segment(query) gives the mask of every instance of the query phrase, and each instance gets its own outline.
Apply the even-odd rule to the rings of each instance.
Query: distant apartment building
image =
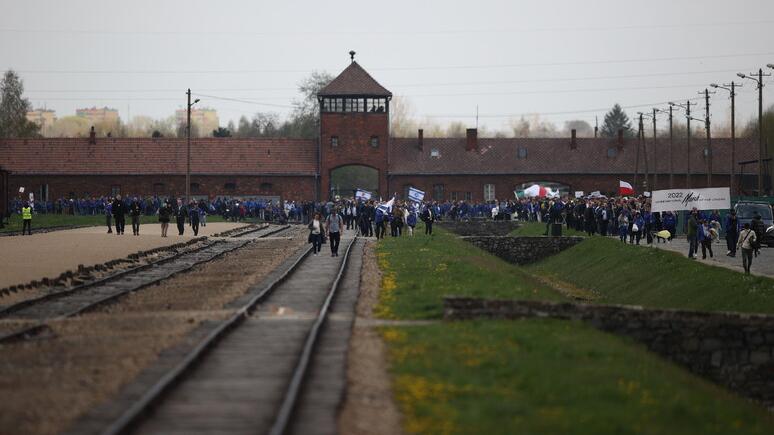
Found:
[[[191,123],[199,130],[199,136],[207,136],[211,135],[212,131],[219,127],[219,120],[216,109],[206,108],[191,109]],[[187,111],[184,109],[179,109],[175,114],[178,125],[185,125],[187,120]]]
[[[86,108],[76,109],[76,116],[88,119],[91,125],[110,125],[117,124],[120,120],[117,108],[115,109],[106,107],[100,108],[93,107],[91,108]]]
[[[35,109],[26,113],[26,117],[28,121],[33,122],[40,127],[40,131],[44,133],[53,127],[54,122],[57,120],[56,113],[54,110],[44,109]]]

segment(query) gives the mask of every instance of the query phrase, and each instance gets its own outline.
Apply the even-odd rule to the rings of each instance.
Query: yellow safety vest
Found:
[[[31,220],[32,218],[32,212],[31,207],[23,207],[22,210],[22,215],[24,220]]]

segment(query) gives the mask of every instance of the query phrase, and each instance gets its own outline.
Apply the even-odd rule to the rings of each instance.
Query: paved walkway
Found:
[[[105,227],[99,226],[34,234],[30,236],[14,236],[0,237],[0,288],[12,285],[20,284],[46,277],[54,277],[67,270],[76,269],[79,264],[92,265],[123,257],[138,251],[187,241],[194,237],[188,225],[183,236],[178,236],[175,224],[171,222],[167,239],[160,237],[160,224],[151,224],[141,225],[140,236],[132,236],[131,226],[127,225],[125,235],[107,234]],[[206,236],[244,225],[237,223],[210,223],[205,227],[200,227],[199,236]]]
[[[703,260],[701,256],[701,248],[700,246],[696,261],[715,266],[723,267],[743,273],[741,252],[738,252],[736,257],[730,257],[726,255],[727,250],[725,240],[721,240],[721,242],[712,245],[713,249],[714,257]],[[774,278],[774,248],[761,247],[759,257],[754,257],[751,272],[754,275],[768,276]],[[681,253],[687,257],[688,249],[688,244],[686,238],[682,237],[680,239],[674,238],[672,242],[667,244],[654,242],[653,246],[663,249]]]

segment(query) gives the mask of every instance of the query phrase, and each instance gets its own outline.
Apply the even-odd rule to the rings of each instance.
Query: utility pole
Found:
[[[642,121],[640,120],[638,127],[638,132],[637,137],[638,141],[635,162],[635,166],[634,183],[633,185],[636,190],[638,187],[639,167],[640,151],[642,140]]]
[[[657,130],[656,123],[657,109],[653,108],[652,118],[653,130],[653,148],[652,150],[653,154],[654,176],[653,181],[652,190],[656,190],[658,183],[658,167],[657,160],[658,156],[657,145]]]
[[[736,145],[735,122],[735,98],[736,92],[735,88],[743,85],[737,84],[733,81],[729,84],[718,85],[713,83],[710,86],[717,89],[724,89],[730,92],[731,106],[731,147],[730,178],[729,185],[731,193],[733,194],[735,190],[735,168],[736,164],[735,151]]]
[[[674,188],[674,173],[673,162],[674,164],[673,155],[673,107],[670,103],[669,108],[669,163],[669,188],[672,189]]]
[[[645,137],[643,119],[643,115],[644,114],[640,113],[639,126],[641,133],[642,138],[641,142],[643,150],[643,155],[645,170],[645,174],[643,188],[643,192],[648,191],[649,187],[649,168],[647,151]]]
[[[711,144],[711,132],[710,113],[709,92],[707,88],[702,92],[699,92],[699,94],[704,94],[705,100],[705,125],[707,141],[706,155],[707,169],[707,187],[712,187],[712,164],[713,154]]]
[[[761,67],[757,74],[757,78],[754,77],[755,73],[747,75],[740,73],[736,76],[753,80],[757,83],[758,93],[759,136],[758,153],[758,195],[763,196],[764,192],[763,175],[764,155],[765,157],[763,137],[764,136],[762,120],[763,106],[762,99],[763,97],[762,92],[764,84],[763,79],[764,76],[769,76],[772,74],[764,74]]]
[[[185,194],[186,200],[185,205],[187,206],[190,202],[190,160],[191,138],[191,92],[190,87],[187,91],[187,123],[186,127],[187,143],[187,161],[185,183]]]
[[[690,114],[690,108],[691,104],[690,100],[687,100],[686,103],[687,130],[687,148],[686,146],[687,154],[686,166],[687,168],[687,183],[686,185],[689,190],[691,187],[691,163],[690,165],[691,154],[690,150],[691,146],[691,128],[690,123],[691,119]]]

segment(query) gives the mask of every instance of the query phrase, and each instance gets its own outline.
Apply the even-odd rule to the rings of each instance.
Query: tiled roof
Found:
[[[621,174],[634,173],[637,141],[629,138],[620,149],[615,139],[577,138],[577,148],[570,149],[570,138],[535,139],[515,139],[478,138],[478,150],[465,151],[466,138],[423,138],[423,149],[419,150],[417,138],[391,138],[390,174],[406,174]],[[727,174],[730,170],[730,139],[713,139],[713,174]],[[654,159],[651,140],[647,140],[649,172],[654,173],[654,160],[661,173],[669,173],[668,140],[658,140],[658,157]],[[706,162],[703,156],[706,141],[693,139],[691,147],[691,173],[706,173]],[[756,159],[756,144],[747,139],[737,139],[736,162]],[[686,143],[675,141],[674,156],[674,173],[686,173]],[[758,170],[756,164],[745,166],[745,173],[752,173]],[[644,172],[644,157],[640,156],[640,173]],[[438,152],[437,158],[431,155],[434,149]],[[525,150],[520,158],[520,148]]]
[[[186,143],[185,139],[117,138],[100,138],[95,145],[90,145],[87,138],[51,139],[28,139],[0,140],[0,161],[3,168],[14,173],[27,174],[184,174],[186,169]],[[191,172],[195,174],[296,175],[312,175],[316,173],[317,151],[316,141],[301,139],[263,139],[204,138],[191,140]]]
[[[325,87],[318,92],[318,96],[362,96],[391,97],[393,94],[381,85],[354,60],[350,65]]]

